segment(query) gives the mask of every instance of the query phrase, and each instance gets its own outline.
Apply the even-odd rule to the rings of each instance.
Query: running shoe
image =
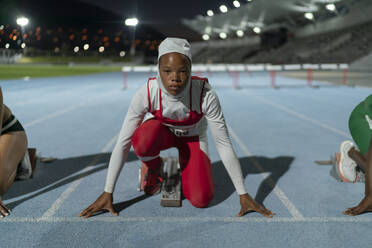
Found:
[[[25,180],[31,178],[32,178],[34,172],[36,167],[36,149],[34,148],[31,148],[27,149],[23,159],[22,160],[18,167],[16,176],[16,180]]]
[[[146,175],[145,175],[143,188],[144,192],[148,195],[154,195],[160,192],[161,186],[161,184],[163,180],[161,176],[159,171],[156,171],[148,170]]]
[[[355,182],[358,180],[357,169],[356,171],[357,165],[357,164],[348,154],[349,150],[354,147],[352,141],[345,141],[341,143],[340,148],[340,161],[337,165],[337,169],[341,179],[345,182]]]
[[[153,195],[159,193],[161,190],[161,185],[163,181],[163,177],[162,172],[163,172],[164,162],[162,158],[160,158],[160,164],[159,168],[155,170],[151,170],[144,164],[142,164],[142,169],[144,173],[143,180],[143,191],[148,195]]]

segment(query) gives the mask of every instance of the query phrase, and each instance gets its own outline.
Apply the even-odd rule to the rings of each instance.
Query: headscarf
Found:
[[[175,52],[178,53],[185,55],[190,61],[190,66],[191,64],[192,59],[191,50],[191,46],[187,40],[185,39],[169,37],[165,39],[164,39],[159,46],[158,51],[158,63],[162,55]],[[174,96],[168,93],[165,88],[162,82],[161,83],[160,73],[158,72],[157,78],[159,85],[163,92],[165,92],[172,98],[182,98],[185,93],[189,91],[188,90],[190,84],[191,78],[191,74],[189,80],[186,87],[185,88],[181,93],[176,96]],[[159,68],[159,63],[158,65],[158,70]]]

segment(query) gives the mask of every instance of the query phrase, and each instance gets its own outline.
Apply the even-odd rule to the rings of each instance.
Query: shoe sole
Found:
[[[337,165],[337,170],[340,177],[343,182],[352,183],[352,182],[354,183],[358,180],[358,176],[356,172],[356,177],[354,181],[352,181],[348,179],[345,177],[344,176],[341,170],[340,165],[344,162],[345,156],[343,151],[344,151],[343,147],[349,142],[345,141],[341,143],[340,148],[340,161]]]

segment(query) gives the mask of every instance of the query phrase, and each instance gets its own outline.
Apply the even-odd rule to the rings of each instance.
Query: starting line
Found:
[[[372,217],[355,217],[351,216],[339,217],[306,217],[302,218],[284,217],[275,217],[271,218],[261,217],[160,217],[162,216],[154,217],[122,217],[93,217],[86,219],[79,217],[49,217],[45,218],[39,217],[7,217],[0,219],[0,223],[6,222],[15,223],[69,223],[100,222],[107,222],[112,223],[117,222],[121,223],[132,222],[143,222],[166,223],[192,223],[215,222],[240,223],[268,223],[272,222],[279,223],[351,223],[372,223]]]

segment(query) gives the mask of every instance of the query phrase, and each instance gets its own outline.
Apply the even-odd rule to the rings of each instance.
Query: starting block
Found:
[[[181,172],[179,163],[177,158],[173,157],[168,157],[163,159],[163,168],[161,168],[161,176],[163,179],[160,189],[161,197],[160,205],[164,207],[182,207],[181,193],[182,189],[181,188]],[[148,169],[143,163],[140,169],[139,168],[138,188],[139,192],[144,190],[143,184],[145,176],[148,171]]]

